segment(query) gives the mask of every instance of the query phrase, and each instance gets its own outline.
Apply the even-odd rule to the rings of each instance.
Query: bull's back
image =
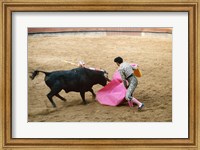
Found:
[[[85,72],[84,68],[77,68],[75,69],[64,71],[57,71],[53,72],[48,76],[46,78],[47,80],[45,81],[47,85],[51,88],[56,84],[60,84],[58,85],[62,87],[66,92],[72,91],[79,92],[85,90],[89,90],[91,87],[92,86],[90,81],[88,77],[86,72]]]

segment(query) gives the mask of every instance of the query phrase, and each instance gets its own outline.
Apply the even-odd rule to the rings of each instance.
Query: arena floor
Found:
[[[65,63],[63,60],[65,60],[77,63],[82,59],[88,66],[106,69],[105,70],[109,73],[109,78],[112,78],[112,76],[117,67],[113,60],[115,57],[119,56],[123,57],[125,61],[139,64],[141,70],[143,74],[142,78],[138,78],[139,83],[134,94],[135,97],[145,104],[143,111],[138,111],[136,106],[132,108],[129,108],[127,103],[124,103],[116,107],[100,105],[93,97],[90,92],[86,93],[86,99],[88,103],[86,106],[81,104],[82,101],[79,93],[72,92],[68,93],[61,91],[60,95],[66,98],[68,102],[64,102],[55,97],[53,98],[58,107],[53,109],[51,104],[46,96],[49,90],[44,81],[44,74],[39,74],[34,80],[28,79],[28,121],[31,122],[171,122],[172,120],[172,34],[152,34],[140,36],[117,35],[119,36],[107,36],[104,34],[81,34],[53,33],[51,34],[30,34],[28,37],[28,71],[30,72],[36,69],[47,71],[64,70],[75,68],[75,65]],[[103,87],[99,85],[95,85],[93,89],[96,92]]]

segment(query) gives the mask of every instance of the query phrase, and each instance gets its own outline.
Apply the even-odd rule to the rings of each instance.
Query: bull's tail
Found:
[[[36,71],[32,72],[31,71],[32,75],[30,75],[30,78],[33,80],[39,73],[40,72],[44,73],[45,75],[49,75],[51,73],[47,72],[38,70],[34,70]]]

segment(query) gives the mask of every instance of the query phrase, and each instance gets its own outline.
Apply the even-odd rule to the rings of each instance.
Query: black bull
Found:
[[[92,88],[93,86],[94,85],[99,84],[103,86],[105,86],[107,82],[108,81],[109,81],[108,77],[108,73],[106,71],[102,71],[92,70],[85,68],[75,68],[75,69],[63,71],[59,71],[47,72],[43,71],[35,70],[30,77],[32,80],[41,72],[45,74],[45,79],[44,79],[46,84],[51,90],[47,95],[48,98],[54,107],[56,107],[56,105],[53,100],[52,97],[55,96],[59,98],[64,101],[66,101],[66,99],[59,95],[59,93],[62,89],[63,90],[67,93],[71,91],[78,92],[80,92],[80,94],[82,98],[84,104],[86,104],[85,97],[85,92],[90,91],[92,94],[94,98],[95,96],[95,94]]]

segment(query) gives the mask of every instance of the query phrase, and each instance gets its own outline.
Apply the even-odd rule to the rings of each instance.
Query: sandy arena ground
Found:
[[[109,74],[109,78],[112,78],[112,76],[117,67],[113,60],[117,56],[123,57],[125,61],[139,64],[139,65],[144,77],[138,78],[139,83],[134,94],[135,97],[145,104],[143,111],[138,111],[136,106],[132,108],[128,107],[127,102],[121,105],[116,107],[100,105],[92,96],[90,92],[86,93],[86,99],[88,103],[86,106],[81,104],[82,101],[79,93],[72,92],[68,93],[61,91],[60,95],[66,98],[66,103],[55,97],[53,98],[55,103],[57,104],[57,108],[53,108],[51,104],[46,96],[49,90],[44,81],[44,74],[40,73],[34,80],[28,79],[28,121],[31,122],[171,122],[172,120],[172,35],[164,36],[159,35],[133,36],[120,35],[118,36],[108,36],[101,34],[80,34],[76,35],[72,34],[60,33],[58,34],[32,34],[28,36],[28,68],[29,72],[38,69],[46,71],[65,70],[76,68],[72,65],[66,63],[61,60],[70,61],[76,63],[80,60],[84,60],[87,65],[93,67],[100,67],[106,70]],[[92,89],[96,92],[103,87],[99,85],[95,85]]]

